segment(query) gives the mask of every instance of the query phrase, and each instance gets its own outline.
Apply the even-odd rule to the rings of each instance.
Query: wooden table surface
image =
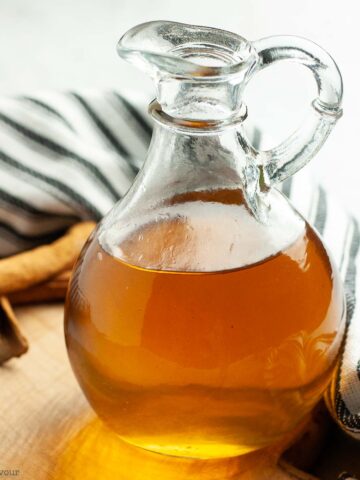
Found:
[[[244,479],[274,480],[293,478],[272,467],[276,460],[277,452],[254,453],[238,459],[205,462],[170,458],[136,449],[125,444],[99,421],[88,405],[72,373],[67,357],[63,337],[63,305],[53,305],[17,308],[17,315],[30,344],[29,352],[20,358],[11,360],[0,368],[0,477],[27,480],[159,480],[163,478],[168,480],[205,479],[211,480]],[[334,434],[316,469],[316,473],[325,480],[335,479],[344,467],[360,474],[359,445],[347,440],[342,440],[340,434]]]

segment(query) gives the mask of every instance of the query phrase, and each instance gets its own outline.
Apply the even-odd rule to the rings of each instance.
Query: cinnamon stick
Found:
[[[14,357],[18,357],[25,353],[28,349],[28,343],[26,339],[22,334],[17,320],[13,310],[7,298],[3,296],[0,299],[0,365]]]
[[[62,237],[50,244],[38,247],[32,250],[28,251],[0,260],[0,295],[27,289],[32,286],[39,283],[44,282],[61,272],[72,267],[81,250],[82,247],[95,226],[95,222],[82,222],[70,228],[66,234]]]
[[[8,294],[9,299],[13,305],[31,304],[44,302],[63,301],[66,295],[67,289],[71,274],[71,270],[67,270],[46,281],[22,290],[13,292]]]

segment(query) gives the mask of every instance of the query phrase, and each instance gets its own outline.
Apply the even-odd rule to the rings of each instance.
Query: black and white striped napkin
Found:
[[[52,93],[29,97],[5,98],[0,100],[0,256],[10,255],[48,241],[57,236],[71,224],[82,219],[100,219],[127,190],[133,181],[147,150],[151,135],[151,126],[145,115],[131,102],[116,92],[109,92],[101,94]]]
[[[147,150],[152,130],[150,121],[145,112],[145,103],[128,98],[115,91],[103,92],[61,93],[44,93],[40,95],[0,99],[0,256],[10,255],[48,241],[59,235],[71,224],[81,219],[99,220],[127,190],[137,173]],[[282,184],[283,192],[291,198],[293,204],[317,229],[323,236],[340,270],[346,289],[347,313],[347,332],[342,355],[337,373],[327,394],[327,402],[332,413],[342,428],[355,438],[360,438],[360,310],[356,300],[360,295],[360,289],[355,277],[360,265],[358,253],[360,240],[359,224],[355,218],[346,214],[321,186],[312,186],[305,175],[301,172]]]

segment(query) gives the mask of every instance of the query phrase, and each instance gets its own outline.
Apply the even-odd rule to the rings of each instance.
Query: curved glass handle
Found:
[[[301,64],[310,69],[316,81],[318,90],[318,96],[312,103],[310,111],[304,122],[294,133],[278,146],[270,150],[256,152],[263,169],[265,188],[282,181],[292,175],[306,164],[318,151],[325,141],[342,112],[341,106],[343,89],[341,75],[337,66],[332,57],[319,46],[308,40],[299,37],[289,36],[274,36],[252,42],[258,53],[260,62],[260,69],[271,65],[275,62],[282,60],[290,60]]]

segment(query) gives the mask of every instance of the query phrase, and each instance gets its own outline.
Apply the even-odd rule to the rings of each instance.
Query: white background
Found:
[[[118,59],[115,52],[116,42],[127,29],[138,23],[149,20],[164,19],[214,26],[234,31],[251,40],[275,34],[292,34],[308,37],[328,50],[336,60],[343,74],[345,91],[344,114],[320,153],[312,162],[310,169],[347,207],[360,214],[360,158],[358,143],[360,135],[360,73],[359,60],[360,38],[360,0],[109,0],[0,0],[0,94],[7,95],[49,89],[107,88],[134,89],[152,95],[152,83],[131,66]],[[251,120],[265,130],[273,140],[280,140],[301,121],[305,107],[315,95],[315,86],[310,74],[301,67],[292,64],[277,66],[260,73],[249,85],[246,96]]]

